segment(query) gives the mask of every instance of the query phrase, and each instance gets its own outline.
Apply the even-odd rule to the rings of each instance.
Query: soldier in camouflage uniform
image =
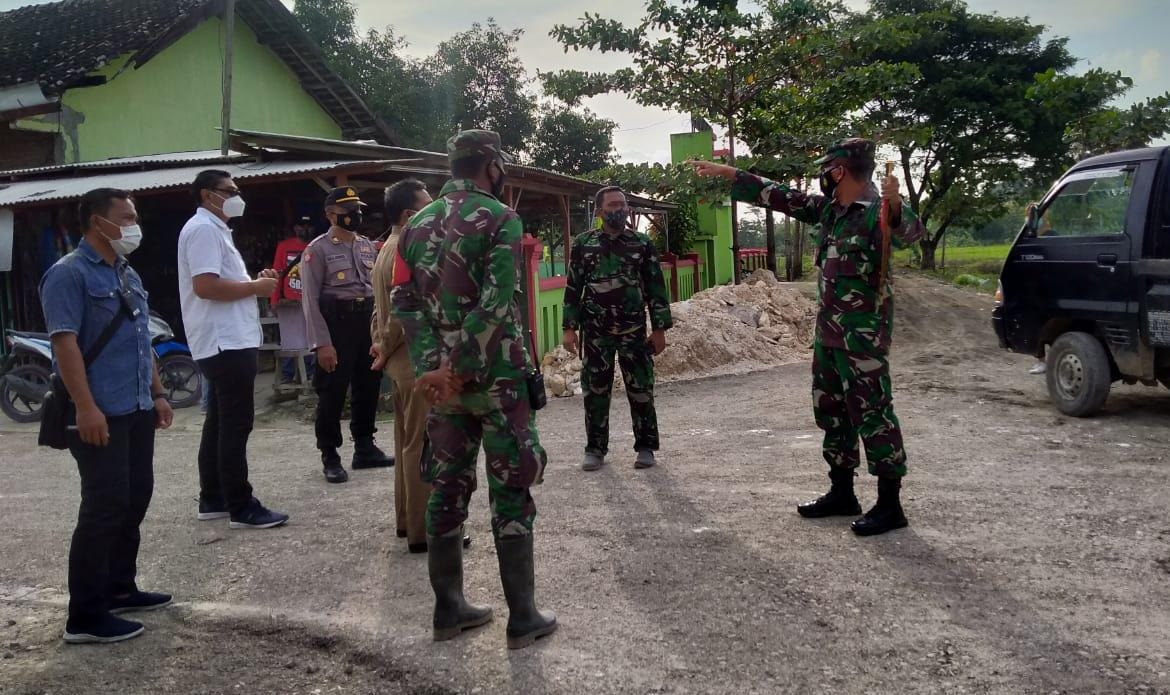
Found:
[[[884,205],[891,245],[900,248],[919,240],[924,230],[914,211],[900,199],[898,180],[890,175],[883,181],[881,195],[872,182],[875,146],[871,141],[855,138],[836,142],[818,162],[822,195],[808,194],[728,166],[695,161],[697,174],[732,179],[732,199],[772,208],[816,227],[817,263],[820,273],[813,364],[814,417],[824,433],[823,454],[830,467],[831,491],[812,502],[798,506],[798,513],[809,518],[860,514],[861,509],[853,490],[854,471],[860,464],[858,437],[864,443],[869,473],[878,477],[878,499],[875,506],[851,525],[857,535],[875,535],[908,525],[899,500],[900,480],[906,473],[906,459],[899,422],[894,414],[887,356],[891,338],[893,310],[892,287],[886,266],[881,218]]]
[[[630,212],[622,189],[608,186],[597,193],[595,208],[604,225],[578,236],[572,245],[564,303],[564,345],[571,351],[577,351],[579,330],[584,355],[582,372],[587,440],[583,470],[592,471],[601,468],[608,448],[610,407],[616,354],[623,376],[635,434],[636,468],[648,468],[655,464],[654,452],[660,447],[653,393],[654,377],[653,357],[665,348],[665,331],[672,327],[669,299],[657,254],[650,238],[628,227]],[[652,331],[648,339],[645,327],[648,306]]]
[[[477,485],[475,468],[481,441],[485,450],[493,530],[503,587],[510,613],[507,629],[508,648],[522,648],[557,629],[554,614],[537,610],[534,599],[533,526],[536,510],[529,488],[541,481],[547,458],[540,444],[525,378],[533,369],[519,316],[522,222],[514,211],[499,200],[504,188],[506,159],[497,133],[473,129],[459,133],[447,142],[453,179],[442,188],[439,198],[419,212],[400,236],[391,301],[405,332],[419,388],[436,403],[426,424],[433,455],[422,475],[432,486],[426,514],[430,578],[436,597],[433,625],[435,641],[451,639],[465,629],[491,621],[492,609],[468,604],[463,595],[461,538],[470,498]]]

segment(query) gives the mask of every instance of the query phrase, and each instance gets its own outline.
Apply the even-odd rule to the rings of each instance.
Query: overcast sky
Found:
[[[1029,16],[1035,22],[1049,26],[1051,35],[1068,37],[1071,52],[1085,60],[1081,68],[1099,67],[1122,71],[1136,80],[1127,102],[1170,91],[1170,67],[1165,50],[1166,0],[967,0],[970,7],[976,11]],[[518,50],[532,78],[538,70],[569,68],[604,70],[621,66],[618,57],[591,53],[564,53],[560,45],[547,34],[556,23],[574,23],[585,9],[579,1],[563,0],[356,0],[361,28],[394,27],[396,33],[410,41],[410,52],[426,56],[441,41],[475,22],[494,17],[505,29],[520,28],[525,31]],[[689,120],[683,115],[642,107],[619,95],[606,95],[589,100],[586,105],[599,114],[619,122],[615,143],[622,161],[666,161],[669,157],[669,133],[689,130]],[[622,21],[635,22],[641,15],[641,0],[590,0],[587,10]],[[30,4],[30,0],[0,0],[0,11]],[[852,6],[863,7],[863,0],[847,0]],[[291,7],[294,0],[281,0]]]

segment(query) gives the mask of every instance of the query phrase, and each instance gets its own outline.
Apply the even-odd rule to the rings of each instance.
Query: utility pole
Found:
[[[736,96],[734,55],[735,51],[735,43],[729,38],[727,45],[727,67],[729,80],[728,111],[726,115],[728,124],[728,165],[736,167],[735,140],[737,135],[735,116]],[[740,284],[742,277],[739,255],[740,251],[738,228],[738,214],[736,201],[731,200],[731,225],[733,264],[733,284]]]
[[[224,19],[226,31],[222,79],[221,149],[221,155],[226,157],[229,152],[231,117],[232,83],[233,67],[233,53],[236,0],[224,0]]]

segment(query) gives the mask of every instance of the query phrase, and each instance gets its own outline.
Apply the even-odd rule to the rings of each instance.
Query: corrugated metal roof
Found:
[[[207,167],[201,165],[142,171],[128,171],[66,178],[23,181],[0,187],[0,207],[13,207],[76,199],[91,189],[103,187],[117,188],[139,193],[149,191],[184,188],[192,184],[196,175]],[[347,169],[386,166],[388,162],[380,160],[332,160],[328,161],[301,161],[229,163],[217,167],[231,174],[233,178],[242,181],[288,175],[324,172],[336,169]]]
[[[26,176],[72,171],[81,171],[93,169],[120,168],[132,168],[142,165],[154,166],[172,164],[203,163],[214,163],[236,161],[251,159],[248,155],[231,150],[226,158],[217,150],[197,151],[166,153],[83,162],[5,171],[0,171],[0,178]]]

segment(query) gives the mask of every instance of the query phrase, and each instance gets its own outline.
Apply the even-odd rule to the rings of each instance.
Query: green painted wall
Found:
[[[704,287],[731,282],[734,276],[734,262],[731,250],[731,210],[729,201],[719,201],[712,204],[698,205],[699,242],[692,247],[692,252],[699,253],[703,260]],[[672,162],[679,163],[694,158],[711,160],[713,152],[713,143],[709,132],[671,134]]]
[[[66,163],[160,153],[215,149],[220,146],[221,80],[223,25],[218,17],[205,22],[139,68],[123,68],[130,56],[123,56],[99,72],[110,80],[101,86],[68,90],[62,98],[62,131]],[[260,43],[245,22],[237,21],[234,56],[232,126],[237,128],[327,138],[341,138],[341,130],[331,117],[301,88],[294,74],[282,61]]]

